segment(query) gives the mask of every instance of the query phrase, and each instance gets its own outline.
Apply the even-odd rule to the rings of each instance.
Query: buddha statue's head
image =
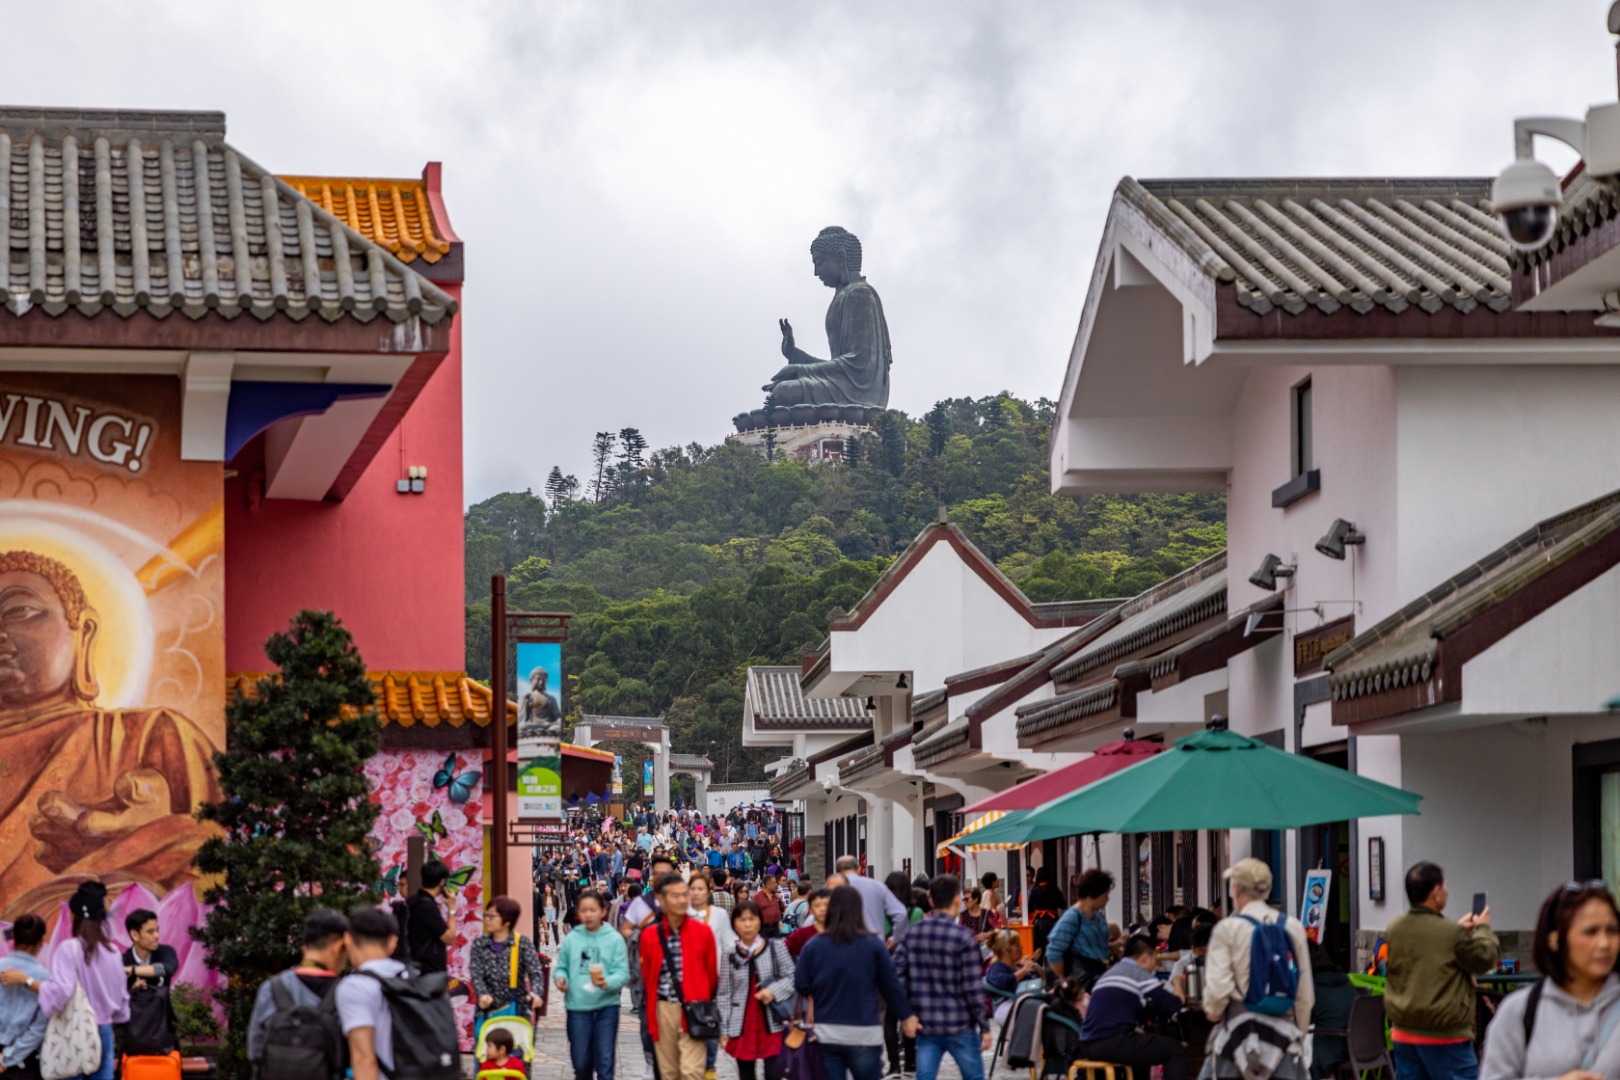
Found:
[[[76,575],[61,562],[30,551],[0,552],[0,707],[29,706],[56,698],[91,703],[99,693],[92,668],[92,647],[99,622]]]
[[[811,244],[810,250],[813,261],[815,275],[827,286],[836,289],[852,280],[860,274],[862,256],[860,243],[857,237],[842,227],[830,226],[822,230]]]

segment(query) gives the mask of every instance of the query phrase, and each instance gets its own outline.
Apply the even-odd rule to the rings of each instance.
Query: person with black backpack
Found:
[[[1244,858],[1225,871],[1235,914],[1218,922],[1212,932],[1206,960],[1202,1008],[1214,1026],[1202,1076],[1222,1079],[1260,1075],[1279,1080],[1305,1080],[1304,1045],[1315,997],[1307,940],[1302,923],[1273,909],[1267,901],[1274,883],[1270,866],[1256,858]]]
[[[346,949],[355,970],[339,982],[333,995],[347,1044],[353,1080],[460,1080],[460,1033],[448,996],[448,976],[442,972],[421,972],[393,958],[399,932],[397,922],[390,911],[368,907],[357,910],[351,917]]]
[[[343,1074],[345,1047],[331,993],[345,962],[348,919],[334,910],[317,908],[306,917],[303,927],[303,947],[299,963],[261,983],[257,993],[248,1031],[248,1056],[258,1080],[330,1080]]]
[[[150,909],[140,908],[130,913],[125,920],[125,927],[131,939],[131,946],[122,955],[130,997],[130,1019],[117,1031],[121,1054],[143,1056],[168,1054],[177,1048],[176,1020],[170,997],[170,986],[179,966],[176,949],[160,942],[158,915]],[[177,1062],[172,1073],[178,1078]]]

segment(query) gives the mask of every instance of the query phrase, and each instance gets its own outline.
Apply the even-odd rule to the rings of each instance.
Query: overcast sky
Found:
[[[944,396],[1056,396],[1112,190],[1121,176],[1493,175],[1511,158],[1511,119],[1524,114],[1580,115],[1588,104],[1615,98],[1615,57],[1603,0],[1388,0],[1195,3],[948,0],[897,2],[654,0],[225,3],[147,0],[137,5],[9,1],[0,98],[11,104],[226,110],[232,144],[279,173],[415,176],[427,159],[443,160],[448,211],[465,244],[466,476],[469,503],[506,489],[539,488],[554,463],[584,477],[592,432],[638,426],[654,446],[722,439],[733,415],[761,404],[760,386],[781,364],[776,319],[790,317],[809,352],[826,355],[822,320],[830,294],[811,276],[808,243],[823,225],[842,224],[862,238],[867,277],[882,295],[893,341],[892,406],[916,415]],[[1573,159],[1549,150],[1542,158],[1561,168]]]

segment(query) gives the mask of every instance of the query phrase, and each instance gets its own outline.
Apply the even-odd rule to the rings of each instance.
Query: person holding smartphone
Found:
[[[1407,872],[1404,883],[1411,910],[1391,921],[1385,933],[1388,953],[1385,1005],[1390,1022],[1395,1072],[1401,1077],[1478,1077],[1479,1065],[1472,1040],[1476,1000],[1473,978],[1493,969],[1500,960],[1500,942],[1490,927],[1489,909],[1480,893],[1479,912],[1471,912],[1453,923],[1442,916],[1449,897],[1442,869],[1431,862],[1419,862]]]

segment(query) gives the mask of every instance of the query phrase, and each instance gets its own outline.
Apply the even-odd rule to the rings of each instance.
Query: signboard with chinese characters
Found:
[[[559,821],[564,817],[561,794],[561,735],[563,714],[561,700],[561,645],[556,642],[519,642],[516,646],[517,699],[518,703],[517,744],[519,767],[517,790],[519,819],[530,821]]]
[[[1324,658],[1331,652],[1349,642],[1355,636],[1354,615],[1329,622],[1313,629],[1299,632],[1294,637],[1294,672],[1296,677],[1311,674],[1322,670]]]

